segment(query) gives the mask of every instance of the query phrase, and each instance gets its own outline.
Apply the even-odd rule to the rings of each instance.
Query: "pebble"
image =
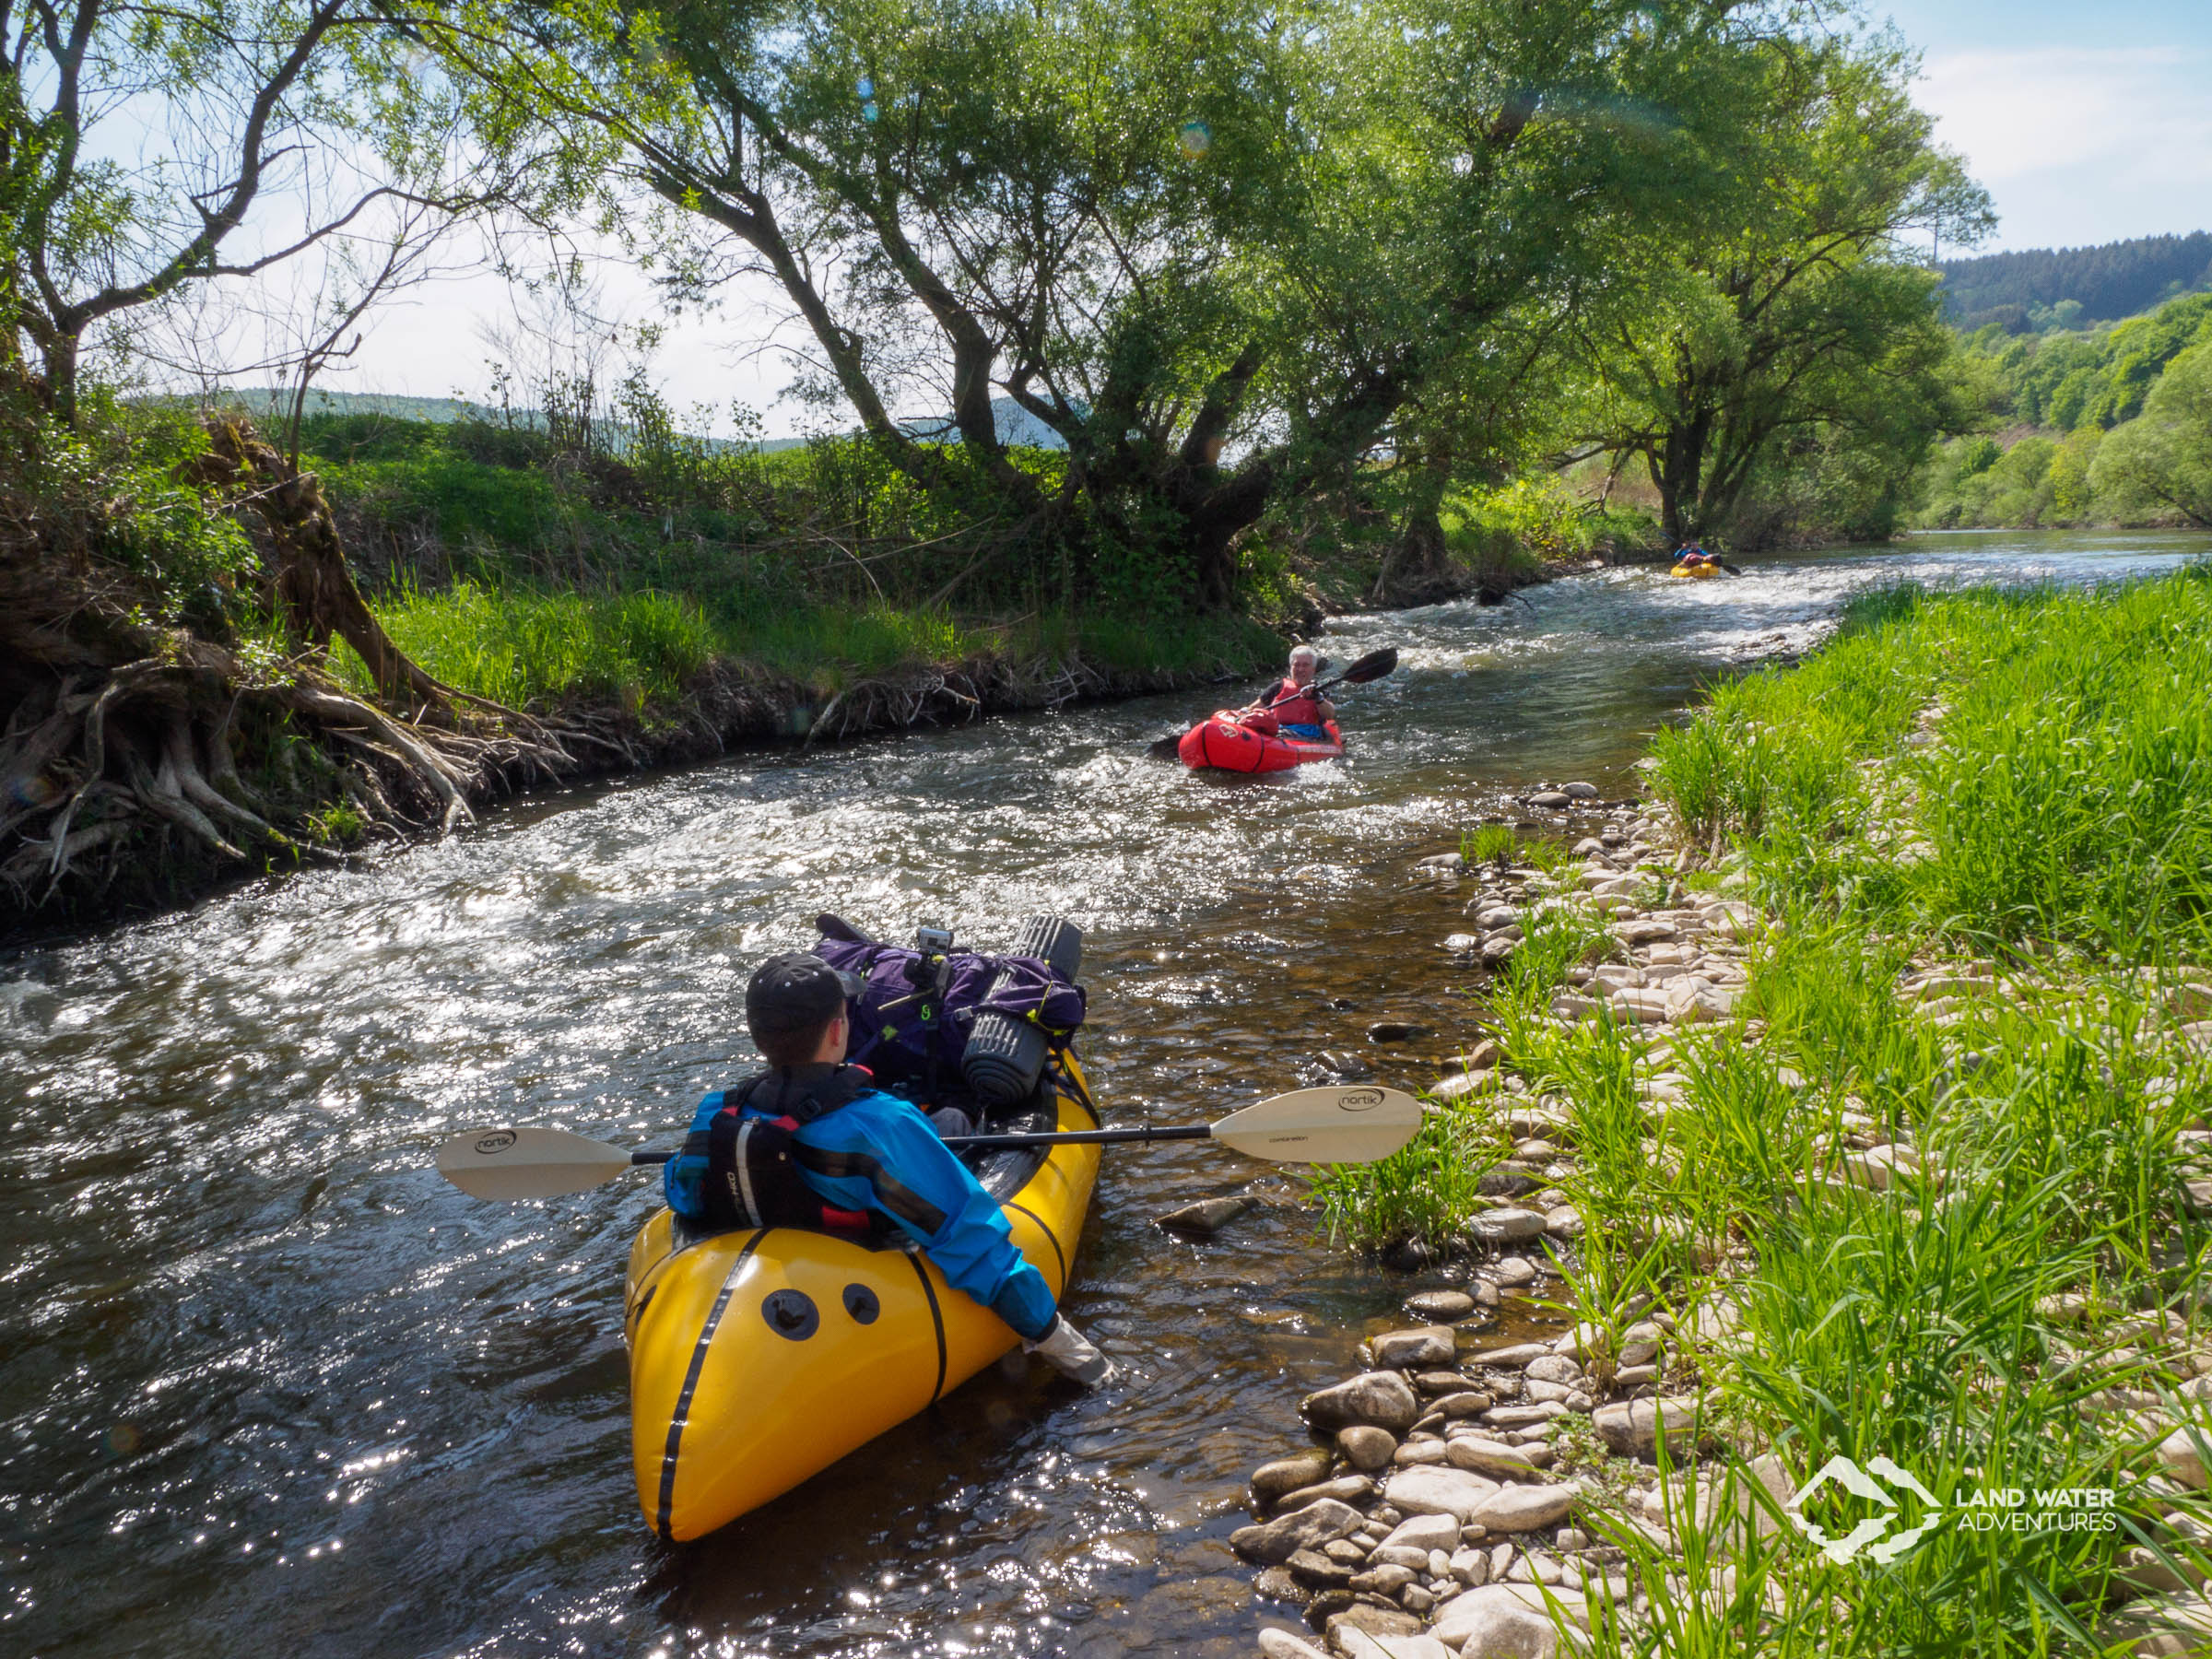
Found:
[[[1337,1433],[1338,1445],[1355,1470],[1371,1474],[1389,1464],[1398,1449],[1398,1440],[1386,1430],[1371,1425],[1356,1424],[1346,1427]]]
[[[1369,1041],[1379,1043],[1393,1043],[1415,1040],[1431,1035],[1431,1029],[1403,1021],[1379,1021],[1368,1027],[1367,1035]]]
[[[1375,1636],[1413,1636],[1422,1632],[1425,1622],[1418,1617],[1391,1608],[1357,1605],[1329,1617],[1325,1624],[1331,1642],[1349,1653],[1351,1650],[1343,1633],[1347,1631]]]
[[[1257,1200],[1248,1195],[1226,1195],[1201,1200],[1157,1217],[1157,1226],[1186,1237],[1211,1238],[1229,1223],[1258,1207]]]
[[[1402,1522],[1383,1541],[1383,1547],[1420,1549],[1425,1550],[1455,1548],[1460,1541],[1460,1524],[1449,1514],[1428,1513],[1415,1515]]]
[[[1446,1648],[1459,1653],[1465,1659],[1557,1659],[1560,1652],[1559,1636],[1551,1619],[1539,1605],[1534,1606],[1503,1585],[1490,1584],[1468,1590],[1450,1603],[1431,1632]]]
[[[1385,1488],[1391,1503],[1410,1513],[1451,1515],[1460,1525],[1483,1524],[1477,1514],[1487,1499],[1499,1489],[1497,1482],[1474,1473],[1443,1466],[1427,1466],[1405,1469],[1392,1476]]]
[[[1452,1466],[1502,1480],[1522,1480],[1535,1477],[1537,1468],[1525,1453],[1519,1449],[1471,1435],[1456,1437],[1448,1444],[1447,1460]]]
[[[1265,1659],[1331,1659],[1324,1652],[1289,1632],[1275,1627],[1263,1627],[1258,1633],[1258,1645]]]
[[[1488,1243],[1522,1242],[1542,1236],[1547,1226],[1546,1216],[1535,1211],[1520,1209],[1500,1209],[1482,1213],[1474,1218],[1469,1230],[1478,1239]]]
[[[1230,1535],[1230,1547],[1246,1559],[1270,1565],[1286,1564],[1296,1551],[1341,1537],[1359,1529],[1366,1518],[1357,1509],[1335,1500],[1324,1500],[1265,1524],[1238,1529]]]
[[[1449,1326],[1431,1326],[1385,1333],[1371,1339],[1376,1370],[1412,1370],[1452,1364],[1456,1355],[1456,1338]]]
[[[1568,1517],[1582,1488],[1572,1482],[1555,1485],[1502,1487],[1491,1494],[1470,1519],[1495,1533],[1520,1534],[1555,1525]]]
[[[1431,1371],[1416,1373],[1412,1379],[1414,1385],[1420,1393],[1432,1395],[1455,1394],[1479,1386],[1478,1380],[1457,1371]]]
[[[1524,1343],[1469,1355],[1471,1362],[1484,1366],[1517,1370],[1530,1365],[1535,1361],[1555,1357],[1550,1346],[1541,1343]]]
[[[1539,1276],[1537,1268],[1524,1257],[1515,1255],[1503,1257],[1493,1266],[1492,1273],[1500,1286],[1510,1288],[1524,1287],[1535,1282]]]
[[[1327,1477],[1332,1460],[1326,1451],[1316,1449],[1268,1463],[1254,1471],[1251,1483],[1254,1494],[1263,1506],[1270,1507],[1283,1495],[1314,1484]]]
[[[1575,800],[1583,801],[1593,801],[1600,798],[1599,791],[1589,782],[1577,781],[1568,782],[1562,786],[1561,793]]]
[[[1407,1299],[1405,1304],[1406,1312],[1416,1317],[1442,1324],[1452,1324],[1471,1316],[1476,1310],[1475,1299],[1465,1292],[1454,1289],[1441,1289],[1418,1293]]]
[[[1317,1501],[1330,1500],[1349,1503],[1360,1502],[1371,1497],[1375,1490],[1374,1483],[1365,1475],[1354,1473],[1342,1476],[1289,1492],[1277,1501],[1277,1507],[1287,1514],[1300,1511]]]
[[[2201,1490],[2206,1488],[2207,1481],[2203,1449],[2208,1439],[2203,1432],[2182,1428],[2171,1435],[2158,1446],[2158,1459],[2167,1474],[2183,1486]]]
[[[1648,1458],[1655,1454],[1656,1438],[1663,1422],[1671,1444],[1694,1432],[1697,1420],[1697,1402],[1694,1398],[1679,1397],[1664,1400],[1646,1400],[1612,1404],[1598,1407],[1593,1416],[1593,1424],[1601,1441],[1616,1455]]]
[[[1310,1394],[1300,1404],[1300,1416],[1315,1428],[1332,1430],[1358,1423],[1370,1424],[1399,1433],[1410,1428],[1421,1414],[1412,1388],[1396,1371],[1372,1371]]]
[[[1407,1440],[1394,1452],[1392,1462],[1396,1467],[1410,1467],[1441,1463],[1446,1459],[1445,1442],[1431,1436]]]
[[[1300,1583],[1312,1588],[1331,1588],[1352,1584],[1359,1567],[1309,1548],[1300,1548],[1292,1553],[1286,1564],[1288,1570]]]
[[[1526,805],[1541,809],[1553,810],[1563,809],[1569,806],[1572,797],[1563,791],[1551,790],[1539,792],[1526,797]]]

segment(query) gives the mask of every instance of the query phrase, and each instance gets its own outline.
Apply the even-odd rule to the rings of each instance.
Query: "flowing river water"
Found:
[[[1112,1122],[1192,1122],[1324,1077],[1320,1055],[1358,1052],[1385,1082],[1418,1088],[1475,1028],[1477,987],[1438,950],[1466,894],[1406,872],[1542,779],[1628,793],[1643,739],[1719,675],[1816,640],[1850,592],[1882,580],[2096,581],[2155,571],[2212,548],[2203,535],[1963,534],[1751,563],[1745,578],[1693,583],[1626,570],[1560,581],[1492,610],[1464,605],[1347,620],[1322,641],[1338,660],[1395,642],[1398,674],[1345,702],[1349,757],[1276,780],[1213,780],[1142,759],[1143,743],[1208,703],[1204,693],[907,735],[830,751],[765,753],[517,804],[465,836],[343,871],[253,885],[178,916],[0,959],[0,1644],[14,1654],[1247,1654],[1263,1606],[1228,1547],[1250,1468],[1298,1443],[1296,1399],[1352,1369],[1352,1348],[1420,1284],[1327,1247],[1288,1172],[1188,1145],[1109,1150],[1068,1311],[1129,1373],[1124,1384],[1088,1396],[1022,1363],[992,1370],[779,1502],[694,1547],[663,1547],[641,1524],[632,1493],[620,1307],[628,1240],[658,1202],[649,1176],[540,1205],[472,1203],[427,1167],[438,1139],[484,1122],[542,1122],[629,1144],[669,1144],[700,1094],[747,1065],[739,994],[761,954],[807,944],[825,908],[888,937],[936,922],[989,948],[1040,909],[1073,915],[1088,929],[1091,1081]],[[1172,1205],[1248,1187],[1278,1200],[1206,1243],[1179,1242],[1152,1223]],[[1369,1044],[1367,1027],[1387,1017],[1430,1029],[1412,1043]]]

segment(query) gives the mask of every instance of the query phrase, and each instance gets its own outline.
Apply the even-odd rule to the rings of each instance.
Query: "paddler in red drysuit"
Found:
[[[1333,720],[1335,711],[1333,703],[1310,689],[1318,669],[1319,654],[1313,646],[1300,643],[1290,653],[1288,677],[1274,684],[1245,712],[1241,724],[1264,733],[1278,731],[1286,735],[1310,741],[1326,740],[1323,722]]]

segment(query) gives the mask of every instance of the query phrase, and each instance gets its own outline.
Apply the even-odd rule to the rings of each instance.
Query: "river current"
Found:
[[[1087,929],[1090,1079],[1112,1122],[1196,1122],[1327,1076],[1321,1055],[1356,1053],[1385,1082],[1418,1088],[1475,1028],[1477,979],[1439,951],[1466,894],[1407,873],[1541,780],[1629,794],[1643,740],[1716,677],[1816,641],[1849,593],[1879,581],[2097,581],[2151,572],[2212,550],[2212,537],[2154,534],[1977,533],[1749,562],[1744,578],[1689,583],[1641,569],[1573,577],[1486,610],[1468,604],[1344,620],[1320,641],[1338,660],[1395,643],[1398,673],[1345,700],[1346,759],[1275,779],[1215,780],[1144,759],[1145,743],[1246,687],[727,761],[529,800],[448,842],[230,892],[182,914],[0,959],[0,1642],[19,1655],[995,1654],[1248,1654],[1264,1605],[1227,1547],[1251,1467],[1299,1443],[1297,1397],[1349,1371],[1354,1345],[1425,1280],[1383,1273],[1319,1240],[1294,1173],[1191,1145],[1109,1149],[1067,1310],[1128,1371],[1124,1385],[1088,1395],[1026,1364],[1002,1364],[769,1508],[692,1547],[658,1544],[636,1512],[619,1308],[628,1241],[658,1203],[649,1176],[538,1205],[476,1204],[428,1168],[438,1140],[477,1124],[533,1121],[633,1145],[668,1145],[700,1094],[747,1068],[741,986],[762,954],[808,945],[824,909],[891,938],[931,922],[992,948],[1036,910],[1067,913]],[[1177,1241],[1152,1222],[1177,1203],[1248,1188],[1275,1202],[1206,1243]],[[1411,1043],[1368,1042],[1383,1018],[1429,1029]]]

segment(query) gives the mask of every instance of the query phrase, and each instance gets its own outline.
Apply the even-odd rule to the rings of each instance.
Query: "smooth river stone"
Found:
[[[1378,1547],[1398,1547],[1454,1550],[1459,1547],[1461,1524],[1452,1514],[1441,1513],[1412,1515],[1386,1535]]]
[[[1300,1404],[1300,1416],[1313,1427],[1331,1431],[1356,1423],[1371,1424],[1401,1434],[1420,1417],[1420,1406],[1412,1388],[1399,1371],[1380,1370],[1367,1372],[1309,1395]]]
[[[1398,1444],[1396,1439],[1386,1430],[1369,1425],[1350,1425],[1338,1432],[1338,1443],[1347,1460],[1358,1470],[1371,1474],[1388,1464]]]
[[[1547,1218],[1541,1213],[1526,1209],[1508,1208],[1481,1213],[1473,1218],[1469,1230],[1480,1241],[1492,1244],[1522,1242],[1544,1236]]]
[[[1327,1477],[1333,1461],[1326,1451],[1317,1448],[1311,1451],[1271,1462],[1255,1470],[1251,1480],[1253,1490],[1263,1505],[1270,1506],[1283,1495],[1320,1482]]]
[[[1538,1360],[1552,1357],[1556,1351],[1546,1343],[1524,1343],[1468,1355],[1468,1362],[1487,1367],[1518,1370]]]
[[[1441,1324],[1450,1324],[1467,1318],[1475,1312],[1476,1304],[1473,1298],[1462,1290],[1441,1289],[1420,1293],[1406,1299],[1406,1311],[1418,1318]]]
[[[1383,1488],[1386,1500],[1406,1515],[1450,1514],[1463,1525],[1469,1524],[1484,1501],[1500,1489],[1498,1482],[1472,1473],[1440,1465],[1422,1465],[1401,1470],[1390,1477]]]
[[[1559,1638],[1552,1621],[1540,1606],[1533,1606],[1504,1585],[1488,1585],[1468,1590],[1446,1605],[1430,1634],[1466,1659],[1557,1659],[1560,1653]]]
[[[1502,1480],[1527,1480],[1536,1478],[1536,1467],[1525,1452],[1501,1443],[1470,1436],[1464,1436],[1448,1442],[1446,1459],[1453,1466]]]
[[[1377,1370],[1427,1369],[1452,1364],[1456,1355],[1456,1339],[1449,1327],[1431,1326],[1381,1334],[1370,1340]]]
[[[1245,1527],[1232,1532],[1229,1541],[1233,1550],[1249,1559],[1269,1565],[1284,1564],[1300,1549],[1310,1549],[1357,1531],[1366,1519],[1359,1510],[1340,1501],[1326,1499],[1264,1524]]]
[[[1319,1500],[1334,1500],[1349,1503],[1364,1502],[1374,1495],[1374,1483],[1367,1475],[1352,1473],[1292,1491],[1279,1500],[1277,1507],[1286,1514],[1304,1508]]]
[[[1580,1494],[1580,1486],[1571,1483],[1559,1485],[1508,1486],[1496,1490],[1469,1518],[1470,1524],[1480,1524],[1492,1534],[1523,1533],[1554,1525],[1567,1518]]]

